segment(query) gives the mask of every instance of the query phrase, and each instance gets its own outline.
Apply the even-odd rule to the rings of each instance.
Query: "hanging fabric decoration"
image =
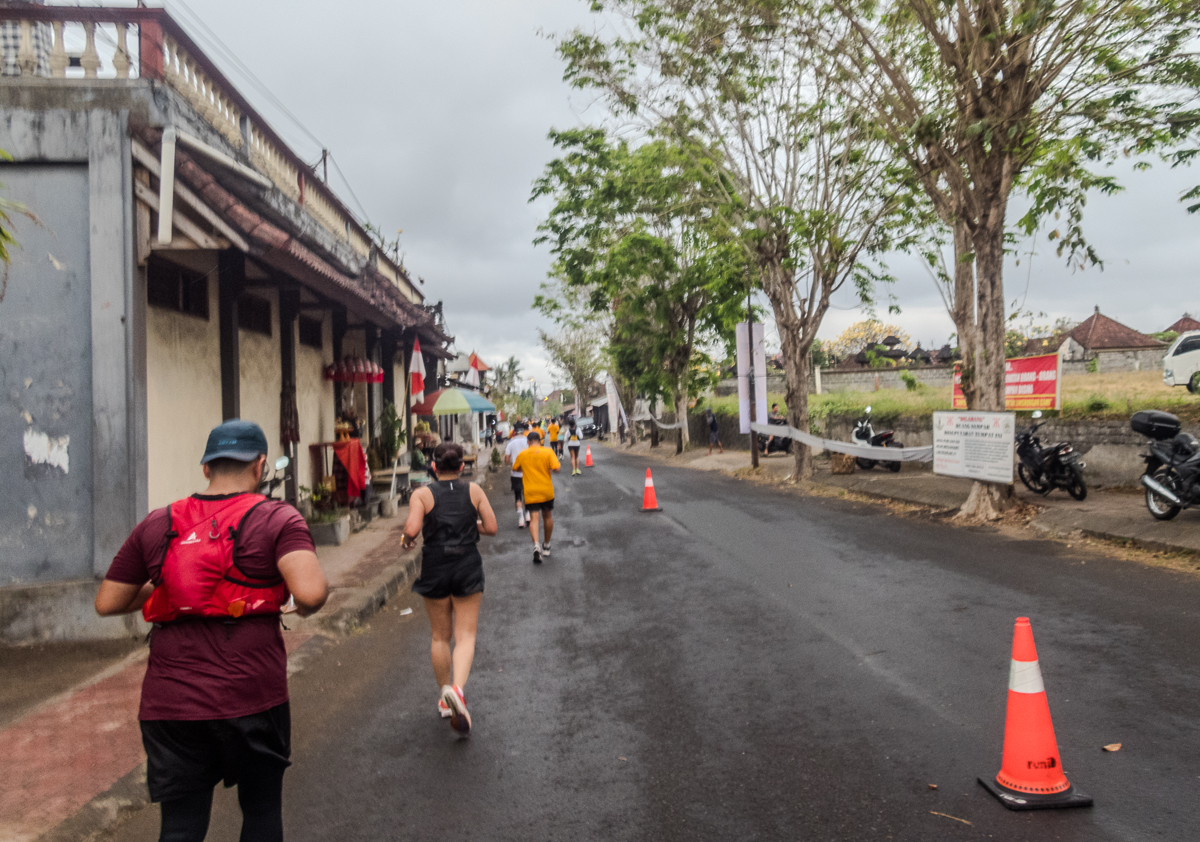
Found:
[[[325,379],[336,382],[383,383],[383,368],[371,361],[358,357],[347,356],[340,362],[327,366],[325,370]]]
[[[418,338],[414,342],[410,371],[411,385],[410,392],[412,405],[424,402],[425,392],[425,368]]]
[[[479,388],[481,380],[480,377],[480,360],[473,351],[470,355],[466,383],[473,388]]]

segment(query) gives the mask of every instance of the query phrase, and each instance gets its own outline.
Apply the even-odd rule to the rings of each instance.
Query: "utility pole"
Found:
[[[322,149],[321,158],[321,162],[323,171],[322,180],[325,185],[328,185],[328,149]]]
[[[756,421],[755,349],[753,330],[754,320],[752,304],[752,287],[747,273],[747,328],[749,367],[748,365],[748,374],[749,415],[752,426]],[[753,468],[759,468],[758,434],[752,428],[750,432],[751,462]]]

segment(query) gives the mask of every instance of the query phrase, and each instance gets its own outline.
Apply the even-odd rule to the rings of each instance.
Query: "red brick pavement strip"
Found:
[[[4,842],[28,842],[61,823],[145,761],[137,718],[141,685],[146,667],[144,654],[114,674],[84,686],[0,730],[0,758],[4,759],[5,773],[0,782],[0,839]],[[296,631],[283,635],[289,654],[313,637],[313,633]]]

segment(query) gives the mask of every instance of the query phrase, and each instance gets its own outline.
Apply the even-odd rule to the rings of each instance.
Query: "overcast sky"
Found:
[[[549,34],[592,23],[586,0],[346,0],[337,4],[307,0],[190,0],[165,4],[206,47],[209,39],[192,21],[191,9],[334,155],[369,219],[390,237],[401,227],[405,263],[431,301],[445,300],[448,325],[462,351],[476,350],[491,365],[515,354],[542,387],[550,378],[536,330],[552,327],[529,308],[550,263],[547,250],[531,245],[544,206],[527,204],[531,185],[552,155],[547,130],[602,120],[590,96],[567,88]],[[1026,309],[1083,320],[1094,307],[1141,331],[1162,330],[1186,311],[1200,313],[1195,271],[1200,249],[1200,217],[1188,217],[1176,197],[1200,172],[1158,170],[1128,175],[1125,195],[1091,201],[1086,228],[1107,261],[1106,269],[1070,270],[1043,239],[1037,255],[1006,272],[1007,299],[1024,298]],[[954,329],[927,274],[914,259],[898,256],[891,265],[899,280],[889,292],[903,312],[890,318],[925,345],[944,343]],[[321,149],[215,53],[213,57],[301,156],[315,161]],[[864,315],[845,292],[827,317],[820,336],[830,338]],[[349,206],[358,206],[339,179],[330,181]]]

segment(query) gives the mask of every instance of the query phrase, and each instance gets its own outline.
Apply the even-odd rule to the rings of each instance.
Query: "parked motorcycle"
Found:
[[[1070,443],[1062,442],[1043,445],[1035,433],[1046,423],[1037,421],[1043,416],[1040,410],[1032,414],[1034,423],[1017,433],[1016,438],[1018,462],[1017,469],[1018,476],[1026,487],[1035,493],[1045,495],[1057,488],[1065,489],[1075,500],[1084,500],[1088,494],[1082,471],[1086,464],[1080,460],[1080,455]]]
[[[780,435],[768,436],[764,436],[761,432],[758,436],[758,445],[760,453],[767,455],[774,453],[792,453],[792,439]],[[786,419],[768,419],[768,425],[777,425],[787,427]]]
[[[856,444],[887,448],[902,448],[903,444],[895,440],[893,430],[886,430],[876,433],[870,421],[871,406],[866,406],[863,418],[858,421],[851,434],[851,442]],[[870,470],[880,462],[891,471],[900,472],[902,462],[861,457],[856,457],[856,465],[863,470]]]
[[[274,464],[274,471],[271,477],[267,477],[264,468],[264,475],[259,485],[258,492],[268,497],[273,497],[275,491],[279,488],[290,478],[286,471],[291,462],[288,456],[281,456]]]
[[[1181,431],[1180,420],[1173,414],[1157,411],[1142,411],[1134,414],[1131,419],[1131,428],[1149,439],[1148,452],[1144,457],[1146,468],[1141,480],[1145,493],[1146,506],[1156,520],[1171,520],[1182,510],[1200,503],[1200,441],[1190,434]]]

